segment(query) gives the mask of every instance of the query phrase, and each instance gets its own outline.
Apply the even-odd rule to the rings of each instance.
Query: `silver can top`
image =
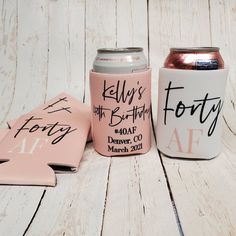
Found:
[[[97,50],[98,53],[125,53],[138,52],[142,52],[143,50],[143,48],[139,47],[129,47],[125,48],[102,48]]]
[[[131,73],[144,70],[147,69],[147,60],[143,52],[143,48],[139,47],[129,47],[125,48],[102,48],[97,50],[97,55],[94,61],[93,66],[93,71],[100,73],[116,74]]]

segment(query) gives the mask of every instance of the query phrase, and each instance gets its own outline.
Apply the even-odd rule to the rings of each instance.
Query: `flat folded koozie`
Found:
[[[0,133],[0,164],[0,184],[38,185],[56,186],[56,179],[54,171],[59,172],[70,171],[74,172],[78,170],[79,163],[82,157],[90,128],[90,108],[81,102],[68,95],[63,93],[36,109],[13,122],[10,130],[2,129]]]

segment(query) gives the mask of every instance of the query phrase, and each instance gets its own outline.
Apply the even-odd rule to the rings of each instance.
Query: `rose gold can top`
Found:
[[[164,63],[164,67],[167,68],[177,69],[194,70],[212,70],[223,69],[224,67],[224,62],[219,51],[219,47],[189,47],[187,48],[170,48],[170,52],[166,59]]]

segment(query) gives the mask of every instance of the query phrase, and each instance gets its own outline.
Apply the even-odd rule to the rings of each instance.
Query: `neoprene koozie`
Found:
[[[50,166],[53,166],[56,171],[77,171],[83,153],[90,127],[90,108],[81,102],[72,97],[64,93],[59,95],[45,104],[18,119],[11,128],[9,132],[3,137],[0,143],[0,163],[5,162],[0,165],[0,184],[38,185],[56,186],[56,179],[54,171]]]
[[[92,132],[94,148],[99,153],[105,156],[126,156],[132,154],[142,154],[149,151],[151,144],[151,69],[139,72],[135,72],[127,74],[113,74],[99,73],[91,71],[90,74],[90,84],[92,112]]]
[[[198,159],[210,159],[217,156],[221,150],[221,133],[222,111],[225,93],[225,87],[228,71],[228,69],[210,70],[204,70],[198,71],[162,68],[160,70],[159,82],[158,111],[157,134],[157,145],[161,152],[170,157],[176,157]]]

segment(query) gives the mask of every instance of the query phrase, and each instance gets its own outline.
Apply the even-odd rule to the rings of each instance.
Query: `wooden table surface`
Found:
[[[145,155],[122,158],[105,158],[95,152],[92,143],[87,144],[78,173],[72,174],[57,175],[57,187],[0,186],[0,236],[43,235],[55,236],[60,235],[99,235],[118,236],[125,235],[144,236],[166,235],[213,236],[236,235],[236,114],[235,110],[236,92],[236,0],[233,0],[85,0],[0,0],[0,119],[1,127],[5,126],[6,121],[16,118],[63,91],[67,92],[88,104],[90,103],[88,76],[97,48],[104,47],[143,46],[152,68],[152,86],[153,120],[156,125],[158,71],[172,46],[219,46],[223,57],[230,70],[224,112],[223,152],[215,159],[208,161],[188,161],[166,158],[158,152],[153,134],[152,150]]]

